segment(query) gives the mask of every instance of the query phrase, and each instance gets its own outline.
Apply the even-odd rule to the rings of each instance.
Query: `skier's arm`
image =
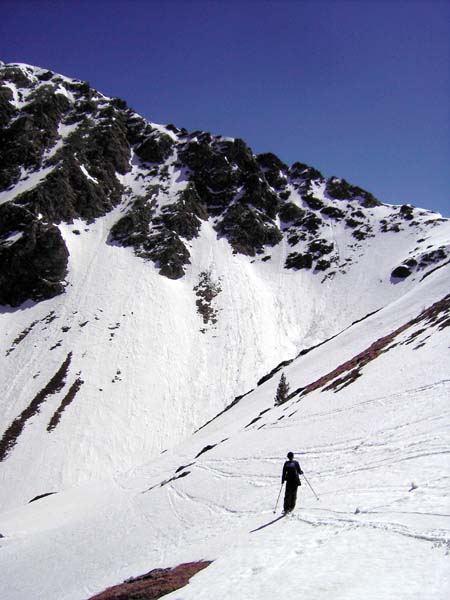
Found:
[[[303,471],[302,471],[300,466],[298,462],[296,462],[297,471],[299,474],[303,474]]]
[[[286,472],[286,462],[283,467],[282,476],[281,484],[283,484],[285,482],[287,473]]]

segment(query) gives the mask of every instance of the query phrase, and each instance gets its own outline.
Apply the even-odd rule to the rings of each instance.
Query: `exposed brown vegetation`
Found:
[[[197,312],[202,316],[204,324],[212,323],[213,324],[217,323],[218,310],[212,304],[217,295],[222,291],[220,281],[213,281],[211,273],[209,271],[205,271],[200,273],[198,285],[194,287],[194,290],[198,299],[196,300]],[[204,328],[201,332],[205,332]]]
[[[0,462],[4,460],[9,454],[23,430],[27,421],[39,412],[41,405],[48,396],[59,392],[64,387],[65,379],[72,357],[72,353],[70,352],[58,370],[43,389],[37,393],[27,408],[23,410],[21,414],[16,418],[4,433],[0,441]]]
[[[64,411],[67,407],[72,401],[84,382],[84,381],[79,378],[77,378],[74,382],[65,396],[62,401],[60,405],[53,415],[47,427],[47,431],[50,432],[57,426]]]
[[[7,357],[24,338],[31,332],[34,327],[39,321],[35,321],[30,324],[30,326],[23,330],[13,341],[11,346],[6,353]]]
[[[188,583],[190,578],[199,571],[210,565],[212,561],[199,561],[179,565],[175,568],[155,569],[146,574],[139,577],[130,579],[119,585],[109,588],[103,592],[91,598],[90,600],[156,600],[175,590],[182,588]]]

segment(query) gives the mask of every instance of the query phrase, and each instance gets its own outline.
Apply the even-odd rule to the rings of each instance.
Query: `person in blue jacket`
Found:
[[[298,487],[301,485],[300,476],[303,472],[297,460],[294,460],[294,454],[290,451],[287,455],[288,460],[284,464],[282,474],[282,484],[286,481],[286,485],[284,501],[284,513],[286,514],[292,512],[295,507]]]

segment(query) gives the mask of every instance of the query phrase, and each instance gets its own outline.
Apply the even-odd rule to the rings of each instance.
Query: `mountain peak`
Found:
[[[251,257],[267,256],[271,248],[286,239],[291,247],[284,267],[334,273],[338,257],[329,234],[334,227],[349,229],[356,242],[365,239],[375,231],[374,226],[381,231],[399,230],[406,220],[420,228],[424,213],[405,204],[400,210],[383,205],[372,194],[337,177],[326,179],[314,168],[298,162],[289,167],[271,152],[255,156],[245,142],[198,131],[190,133],[173,125],[163,126],[150,123],[132,111],[122,99],[105,97],[87,83],[24,64],[3,64],[0,70],[0,91],[2,135],[0,194],[2,217],[8,224],[1,232],[7,242],[4,251],[8,256],[23,246],[34,228],[72,222],[78,218],[91,222],[121,205],[124,213],[111,230],[110,242],[133,247],[137,255],[153,262],[163,276],[181,278],[190,262],[189,241],[198,236],[203,222],[210,220],[218,236],[227,239],[234,251]],[[65,269],[59,266],[44,273],[36,273],[41,282],[49,279],[51,286],[33,284],[25,289],[21,267],[2,274],[3,292],[0,301],[15,306],[28,298],[36,301],[62,291]],[[25,261],[33,263],[37,248],[23,256]],[[21,239],[11,244],[11,234],[16,231],[23,233]],[[24,223],[24,210],[28,216]]]

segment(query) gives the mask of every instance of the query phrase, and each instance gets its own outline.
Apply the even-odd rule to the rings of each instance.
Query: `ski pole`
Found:
[[[283,485],[283,483],[282,483],[280,488],[280,492],[279,492],[275,507],[274,511],[272,512],[276,513],[276,511],[278,504],[282,489]]]
[[[318,501],[319,499],[319,498],[309,482],[304,473],[303,474],[303,478],[304,476],[305,480],[313,493]]]

